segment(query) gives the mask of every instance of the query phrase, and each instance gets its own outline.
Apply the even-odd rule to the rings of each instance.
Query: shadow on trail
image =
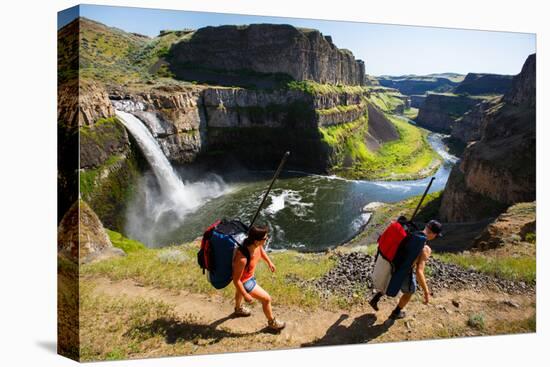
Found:
[[[322,337],[312,342],[302,344],[301,347],[316,346],[320,346],[344,344],[348,344],[367,343],[386,332],[393,324],[393,323],[388,320],[382,324],[374,325],[377,319],[374,314],[366,314],[355,318],[349,326],[342,325],[343,321],[350,317],[346,314],[342,314],[336,322],[327,329],[326,334]]]
[[[171,318],[159,318],[146,325],[137,326],[129,330],[126,334],[132,337],[140,339],[147,339],[156,336],[163,336],[167,344],[173,344],[187,341],[196,342],[203,340],[202,345],[211,345],[219,342],[226,338],[239,338],[259,334],[261,331],[246,333],[238,333],[230,331],[226,329],[218,329],[217,327],[226,321],[236,316],[230,315],[209,324],[201,324],[196,322]]]
[[[282,330],[273,330],[267,326],[262,329],[253,333],[243,334],[243,336],[253,335],[262,333],[267,334],[271,334],[275,335],[280,334]],[[215,328],[223,323],[228,320],[232,319],[241,318],[246,318],[241,316],[236,316],[235,314],[231,314],[218,320],[209,325],[214,328]]]

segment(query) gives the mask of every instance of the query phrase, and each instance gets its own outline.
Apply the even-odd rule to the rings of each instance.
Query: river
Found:
[[[258,223],[266,223],[270,229],[269,247],[273,249],[285,249],[290,248],[307,251],[315,251],[334,247],[352,238],[362,229],[369,219],[369,214],[362,211],[365,205],[372,202],[396,202],[422,193],[430,178],[402,181],[382,181],[352,180],[293,171],[283,171],[270,194],[258,219]],[[137,200],[130,206],[126,233],[132,237],[142,241],[153,247],[158,247],[190,241],[200,236],[206,227],[219,218],[240,218],[245,224],[249,222],[259,204],[272,176],[274,171],[240,171],[194,176],[186,167],[174,167],[188,189],[203,198],[204,204],[183,215],[158,214],[153,218],[146,215],[146,202],[155,202],[154,187],[154,175],[145,175],[140,187],[142,200]],[[441,134],[432,133],[427,137],[430,143],[443,159],[443,163],[437,171],[430,193],[444,189],[451,169],[458,159],[448,153]]]

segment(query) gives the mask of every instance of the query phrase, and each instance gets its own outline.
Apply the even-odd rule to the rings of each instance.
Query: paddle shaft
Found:
[[[249,226],[249,229],[253,226],[266,200],[268,195],[272,188],[274,183],[278,177],[286,161],[290,154],[289,150],[284,155],[279,165],[269,186],[251,222]]]
[[[428,192],[432,184],[435,179],[435,177],[432,177],[429,183],[420,200],[411,218],[410,217],[410,222],[413,222],[414,218],[416,215],[418,211]]]

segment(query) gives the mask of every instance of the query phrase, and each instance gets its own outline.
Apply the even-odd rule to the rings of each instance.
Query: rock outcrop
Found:
[[[512,206],[504,213],[500,214],[494,222],[487,226],[485,230],[474,240],[473,250],[478,250],[483,251],[493,249],[510,245],[513,246],[519,245],[523,242],[528,242],[533,240],[529,237],[536,233],[536,202],[531,202],[527,203],[519,203]]]
[[[466,112],[481,101],[479,99],[451,94],[433,94],[428,94],[424,102],[421,106],[416,120],[418,124],[431,130],[448,133],[451,131],[452,124]]]
[[[118,109],[135,114],[149,129],[158,142],[167,158],[171,161],[177,163],[186,163],[193,162],[205,144],[205,119],[202,98],[203,87],[166,86],[146,89],[133,93],[119,90],[111,92],[110,96],[113,104]]]
[[[536,54],[532,54],[527,59],[523,66],[522,70],[519,75],[514,78],[511,89],[504,97],[505,101],[514,105],[518,105],[522,104],[534,108],[536,101]]]
[[[79,127],[79,150],[75,152],[75,157],[81,156],[79,162],[80,195],[93,209],[105,224],[111,229],[122,230],[124,225],[121,213],[124,213],[134,186],[140,176],[140,172],[143,167],[143,159],[137,144],[117,118],[98,119],[93,125]]]
[[[472,73],[468,73],[462,82],[454,89],[454,93],[459,94],[466,93],[472,95],[495,94],[504,94],[509,91],[512,85],[512,80],[513,76],[509,75],[490,74]]]
[[[261,167],[279,159],[279,155],[287,149],[295,152],[288,161],[290,166],[324,172],[328,168],[327,152],[321,141],[318,128],[342,124],[357,120],[367,113],[366,97],[372,92],[365,89],[348,90],[320,93],[310,93],[300,90],[279,89],[271,90],[218,87],[190,86],[173,86],[169,87],[154,87],[147,90],[132,91],[119,89],[110,91],[111,99],[116,108],[133,113],[149,128],[170,161],[177,163],[192,162],[203,156],[209,156],[211,152],[223,152],[236,155],[237,159],[243,163]],[[394,132],[393,124],[383,124]],[[405,105],[403,101],[396,99],[396,104]],[[376,134],[383,135],[382,128]],[[251,149],[255,151],[254,155],[250,154]]]
[[[115,256],[126,256],[122,249],[114,248],[100,220],[90,207],[84,201],[78,200],[64,216],[58,228],[58,253],[68,259],[76,263],[83,264]]]
[[[411,107],[416,108],[420,108],[421,106],[424,102],[426,98],[426,95],[411,95],[410,97],[411,103]]]
[[[521,73],[514,77],[514,90],[521,95],[508,94],[499,108],[494,108],[487,112],[481,131],[481,139],[468,146],[460,163],[453,168],[443,194],[440,212],[442,219],[446,221],[471,221],[498,215],[507,207],[515,203],[534,201],[536,197],[536,131],[534,97],[534,88],[535,72],[534,57],[529,57]]]
[[[114,156],[121,156],[126,158],[130,152],[130,143],[128,134],[124,126],[114,118],[99,120],[92,125],[84,127],[80,129],[80,169],[90,169],[97,168],[104,164],[108,160]]]
[[[207,124],[207,151],[223,151],[235,156],[242,163],[256,167],[272,167],[274,161],[278,160],[284,151],[289,150],[293,153],[288,162],[288,166],[317,172],[326,173],[333,163],[330,158],[335,150],[325,143],[320,133],[319,128],[344,124],[361,119],[367,112],[366,91],[360,89],[355,93],[342,91],[329,93],[311,94],[300,91],[284,90],[267,91],[230,88],[209,88],[204,91],[203,99]],[[390,122],[389,129],[394,128]]]
[[[384,113],[369,103],[368,108],[368,132],[370,136],[377,140],[378,143],[383,143],[399,139],[399,133],[395,127],[384,114]]]
[[[114,111],[107,92],[99,83],[82,80],[78,81],[76,79],[63,84],[58,87],[58,121],[62,121],[65,125],[74,127],[79,126],[87,126],[91,125],[97,120],[101,118],[106,118],[114,116]]]
[[[451,126],[451,137],[465,143],[467,143],[481,139],[481,127],[485,125],[489,116],[491,116],[491,109],[498,108],[500,107],[498,105],[502,98],[496,97],[497,98],[485,100],[475,106],[461,117],[454,121]]]
[[[316,104],[314,98],[310,95],[300,91],[284,90],[267,91],[236,88],[207,88],[203,94],[203,102],[208,128],[234,127],[312,127],[316,125],[315,114]],[[334,99],[325,98],[323,103],[317,100],[317,105],[330,108],[338,104],[338,95]]]
[[[323,83],[358,85],[365,85],[365,66],[363,61],[355,59],[350,51],[336,47],[329,36],[324,36],[318,30],[299,28],[288,25],[262,24],[252,24],[245,26],[225,26],[201,28],[172,47],[168,58],[172,69],[177,76],[186,70],[195,69],[221,71],[242,72],[248,76],[252,73],[287,75],[296,80],[311,80]],[[215,74],[210,73],[209,78],[215,78]]]

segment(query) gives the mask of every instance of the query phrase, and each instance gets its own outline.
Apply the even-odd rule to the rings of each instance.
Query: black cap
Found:
[[[442,235],[441,230],[442,232],[442,227],[441,223],[435,220],[430,220],[426,225],[426,227],[430,229],[430,231],[437,235],[437,237],[441,237]]]

